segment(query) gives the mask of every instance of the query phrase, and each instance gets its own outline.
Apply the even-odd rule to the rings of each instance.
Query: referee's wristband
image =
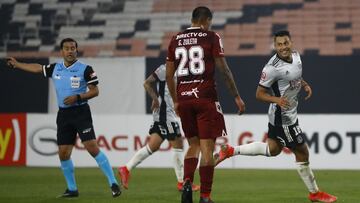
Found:
[[[82,101],[82,99],[80,95],[80,94],[75,95],[77,96],[77,102],[79,105]]]

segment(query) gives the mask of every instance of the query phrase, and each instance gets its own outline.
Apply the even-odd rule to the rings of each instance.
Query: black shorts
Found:
[[[92,118],[90,108],[88,104],[84,104],[84,105],[73,107],[63,109],[63,108],[59,109],[56,120],[57,126],[57,145],[74,145],[76,141],[76,137],[78,133],[82,142],[94,139],[96,138],[92,122]]]
[[[166,139],[170,141],[175,140],[176,137],[181,137],[181,133],[180,131],[179,124],[176,122],[166,123],[158,122],[154,122],[151,126],[149,132],[150,135],[154,133],[156,133],[164,140]]]
[[[273,125],[269,123],[268,126],[269,127],[268,132],[268,137],[279,141],[283,146],[288,148],[293,149],[298,145],[301,145],[305,143],[304,136],[301,129],[298,124],[297,120],[296,123],[292,125],[288,126],[273,126]]]

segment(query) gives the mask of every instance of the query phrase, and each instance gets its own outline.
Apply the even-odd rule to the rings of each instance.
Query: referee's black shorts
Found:
[[[82,104],[84,105],[67,108],[60,108],[58,112],[56,121],[57,125],[57,145],[74,145],[76,141],[76,137],[78,133],[82,142],[94,139],[96,138],[92,122],[92,118],[90,108],[88,104]]]

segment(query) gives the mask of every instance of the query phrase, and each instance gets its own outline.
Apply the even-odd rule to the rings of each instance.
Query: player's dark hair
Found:
[[[69,42],[75,42],[76,50],[78,47],[78,45],[76,41],[72,38],[66,38],[62,40],[61,39],[60,45],[60,49],[64,49],[63,48],[64,43]]]
[[[205,20],[209,18],[212,19],[213,16],[212,13],[209,8],[204,6],[200,6],[200,7],[195,8],[192,13],[192,21],[195,21],[196,22]]]
[[[276,37],[281,37],[286,36],[290,37],[288,38],[291,39],[291,36],[289,31],[285,30],[281,30],[275,33],[274,34],[274,39],[275,41]]]

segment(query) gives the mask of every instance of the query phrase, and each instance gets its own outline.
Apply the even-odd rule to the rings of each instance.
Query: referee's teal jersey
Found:
[[[87,90],[87,85],[91,84],[94,85],[98,85],[98,80],[97,76],[92,67],[78,60],[68,67],[65,66],[63,61],[47,65],[42,66],[44,76],[52,78],[55,87],[57,98],[58,106],[61,108],[67,108],[80,105],[87,103],[86,99],[80,103],[76,103],[69,105],[64,104],[64,99],[69,96],[85,93]]]

